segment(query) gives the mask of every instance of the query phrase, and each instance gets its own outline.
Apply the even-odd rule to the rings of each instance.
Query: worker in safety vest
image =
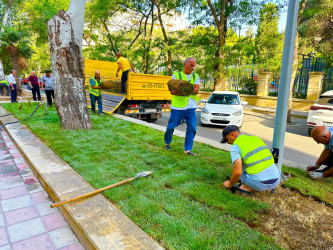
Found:
[[[10,90],[9,86],[9,82],[7,80],[4,80],[0,81],[0,93],[2,97],[4,95],[3,88],[7,89],[6,90],[6,96],[9,96]]]
[[[103,115],[102,100],[101,90],[102,88],[101,83],[102,85],[102,80],[100,77],[100,72],[96,70],[95,72],[95,76],[90,79],[90,83],[89,90],[91,102],[91,108],[93,113],[96,113],[95,105],[97,100],[98,106],[98,111],[99,115]]]
[[[171,91],[172,97],[172,102],[170,118],[167,127],[164,137],[165,143],[165,149],[170,151],[170,144],[172,140],[173,130],[179,125],[183,118],[185,119],[187,126],[185,138],[185,148],[184,153],[193,156],[197,155],[192,152],[193,142],[196,132],[196,115],[195,111],[197,107],[197,103],[200,99],[197,95],[199,91],[200,84],[200,80],[199,75],[193,72],[196,65],[196,62],[194,58],[187,58],[184,63],[184,68],[182,72],[175,72],[172,77],[172,79],[176,79],[187,80],[191,83],[195,85],[193,95],[188,96],[184,96],[176,95],[180,93],[178,93],[173,90]]]
[[[222,132],[222,139],[221,143],[227,143],[232,145],[230,152],[234,168],[232,174],[231,179],[224,182],[224,186],[233,190],[236,190],[248,194],[254,191],[258,191],[271,190],[277,187],[280,182],[280,172],[274,162],[273,156],[265,143],[258,137],[241,134],[238,127],[233,125],[228,125]],[[240,183],[236,183],[240,180]]]

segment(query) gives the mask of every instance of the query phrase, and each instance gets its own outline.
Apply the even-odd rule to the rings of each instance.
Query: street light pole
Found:
[[[284,143],[286,127],[289,93],[290,89],[292,68],[294,50],[296,30],[298,13],[299,0],[289,0],[286,26],[284,44],[280,80],[280,84],[278,98],[277,103],[275,123],[274,127],[273,144],[273,148],[272,152],[274,157],[275,163],[277,163],[278,168],[283,176],[282,170],[282,164],[284,148]]]

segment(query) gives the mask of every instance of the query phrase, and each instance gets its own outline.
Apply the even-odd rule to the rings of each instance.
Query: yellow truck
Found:
[[[151,122],[155,121],[162,116],[162,112],[170,112],[171,102],[171,95],[168,89],[167,82],[172,78],[169,76],[164,76],[147,74],[133,73],[129,73],[126,88],[126,94],[123,95],[116,92],[102,91],[103,107],[103,112],[110,114],[114,112],[122,114]],[[89,80],[94,74],[95,70],[100,70],[102,81],[112,81],[116,84],[118,84],[120,90],[120,77],[115,77],[118,64],[114,62],[108,62],[86,59],[85,62],[86,85],[89,85]],[[90,107],[89,91],[87,91],[87,95],[88,107]]]

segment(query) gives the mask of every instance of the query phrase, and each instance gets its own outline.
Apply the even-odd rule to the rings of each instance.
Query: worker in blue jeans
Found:
[[[195,85],[193,94],[189,96],[179,96],[177,92],[173,90],[171,91],[172,97],[172,102],[170,118],[167,127],[164,137],[166,151],[171,149],[170,143],[171,143],[174,130],[180,123],[184,118],[187,125],[185,139],[185,148],[184,153],[188,155],[195,156],[196,154],[192,152],[193,142],[196,132],[196,115],[195,111],[197,107],[197,103],[200,99],[197,95],[199,91],[200,83],[200,79],[197,73],[192,73],[196,65],[196,62],[194,58],[187,58],[184,63],[184,68],[182,72],[175,72],[171,78],[174,79],[188,80],[190,83]]]
[[[102,85],[102,80],[100,77],[100,72],[96,70],[95,72],[95,76],[90,79],[89,94],[90,94],[91,104],[91,109],[93,113],[96,113],[96,108],[95,106],[97,100],[98,106],[98,111],[99,115],[103,115],[102,96],[102,91],[101,93]]]

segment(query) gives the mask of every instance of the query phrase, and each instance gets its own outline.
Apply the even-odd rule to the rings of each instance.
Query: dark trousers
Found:
[[[9,86],[8,85],[4,83],[0,83],[0,93],[3,97],[4,93],[3,90],[5,87],[6,91],[6,96],[9,96],[10,90]]]
[[[47,98],[47,102],[49,106],[52,106],[52,97],[54,101],[54,90],[45,90],[45,93]]]
[[[96,109],[95,104],[97,100],[98,106],[98,111],[100,115],[103,111],[102,104],[102,96],[100,95],[101,96],[96,96],[92,94],[90,94],[91,104],[91,109],[94,113]]]
[[[32,86],[32,90],[33,100],[36,101],[36,94],[37,92],[38,100],[41,101],[41,96],[39,86]]]
[[[125,86],[127,81],[129,70],[126,71],[122,73],[121,82],[122,89],[121,92],[126,92]]]
[[[11,91],[11,102],[17,102],[16,98],[17,100],[17,91],[16,84],[11,85],[13,86],[14,90]]]

